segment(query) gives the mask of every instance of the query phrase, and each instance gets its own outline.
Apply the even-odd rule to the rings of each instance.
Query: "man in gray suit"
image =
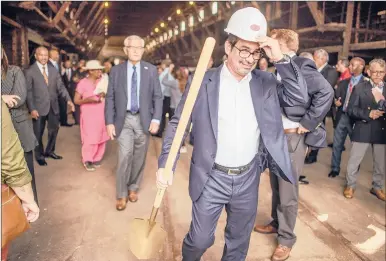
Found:
[[[47,65],[48,59],[48,50],[44,47],[38,47],[35,54],[36,62],[29,68],[25,72],[28,90],[27,97],[27,102],[30,113],[33,119],[33,126],[35,135],[38,140],[39,144],[35,149],[35,157],[39,165],[43,166],[47,165],[44,157],[50,157],[57,160],[63,158],[55,153],[55,145],[59,127],[59,104],[58,100],[59,96],[65,99],[73,112],[75,108],[67,91],[62,81],[61,76],[55,68]],[[46,124],[48,121],[48,143],[44,153],[42,138]]]
[[[295,177],[292,171],[286,138],[284,134],[280,106],[304,105],[308,99],[306,83],[297,66],[288,56],[282,54],[277,40],[266,37],[267,23],[262,13],[256,8],[248,7],[235,12],[230,19],[226,31],[229,35],[225,43],[226,62],[218,68],[211,69],[206,72],[188,124],[193,123],[192,131],[195,140],[190,169],[189,193],[192,201],[192,219],[190,230],[184,240],[182,250],[183,261],[198,261],[207,249],[213,244],[216,226],[224,205],[227,213],[227,224],[225,230],[225,245],[222,260],[244,261],[248,252],[250,236],[255,221],[260,175],[270,163],[276,162],[276,174],[288,182],[295,183]],[[164,168],[189,90],[191,81],[189,81],[185,92],[167,129],[159,159],[159,168],[157,172],[157,187],[164,188],[172,183],[172,179],[165,179]],[[281,83],[276,80],[273,74],[254,69],[261,56],[262,48],[274,64],[282,79]],[[186,129],[185,137],[189,133]]]
[[[327,147],[325,130],[319,128],[323,120],[330,108],[332,103],[334,92],[326,79],[317,71],[315,63],[311,60],[307,58],[296,56],[299,46],[299,39],[298,35],[295,31],[287,29],[275,29],[271,31],[271,36],[279,41],[282,53],[289,55],[298,66],[307,84],[308,94],[310,98],[308,103],[302,106],[283,107],[283,127],[288,141],[288,145],[295,179],[295,184],[291,184],[277,177],[271,169],[270,176],[272,192],[272,211],[271,216],[273,220],[268,225],[255,225],[254,231],[265,234],[278,233],[278,244],[271,258],[272,261],[281,261],[286,260],[289,256],[292,248],[296,241],[296,236],[294,232],[298,209],[298,179],[302,172],[307,149],[307,145],[314,146],[320,143],[324,143]],[[316,136],[312,144],[306,144],[306,136]],[[314,135],[323,131],[324,135]],[[276,77],[280,80],[279,72]],[[308,137],[307,141],[312,140]]]
[[[117,210],[125,210],[127,199],[135,203],[138,198],[137,194],[143,174],[147,151],[149,135],[158,133],[162,112],[162,94],[157,69],[154,65],[141,60],[144,50],[144,40],[137,36],[128,36],[124,42],[124,51],[128,56],[128,62],[123,63],[112,68],[109,77],[109,85],[106,97],[105,115],[108,134],[113,141],[116,136],[119,144],[118,157],[118,164],[116,178],[116,195],[117,199],[116,206]]]

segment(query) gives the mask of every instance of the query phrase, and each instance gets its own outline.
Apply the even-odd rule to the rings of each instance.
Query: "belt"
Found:
[[[284,133],[286,134],[290,134],[297,133],[298,129],[299,128],[292,128],[288,129],[284,129]]]
[[[131,110],[127,110],[127,113],[134,115],[140,114],[139,113],[139,111],[135,112],[136,113],[129,111]]]
[[[218,164],[216,163],[214,163],[214,169],[221,171],[228,174],[229,175],[237,175],[241,174],[246,171],[249,170],[253,162],[253,159],[251,162],[244,166],[238,167],[229,168]]]

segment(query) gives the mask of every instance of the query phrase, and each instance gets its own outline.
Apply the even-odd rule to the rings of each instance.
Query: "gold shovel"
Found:
[[[159,223],[155,222],[158,210],[161,204],[166,189],[158,189],[155,199],[150,217],[150,219],[144,219],[136,218],[130,222],[130,227],[129,244],[131,252],[139,259],[155,259],[161,250],[166,238],[166,233]],[[214,38],[210,37],[206,39],[206,40],[202,50],[194,76],[183,109],[172,144],[166,163],[164,170],[164,175],[172,175],[172,168],[177,156],[183,137],[185,131],[195,102],[205,73],[216,42]]]

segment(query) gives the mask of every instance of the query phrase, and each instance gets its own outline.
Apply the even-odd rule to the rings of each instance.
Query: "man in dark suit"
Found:
[[[71,60],[66,60],[64,63],[64,67],[62,73],[62,79],[65,86],[70,96],[72,101],[74,100],[75,91],[76,85],[73,80],[73,79],[75,72],[72,68]],[[70,127],[73,125],[69,124],[68,123],[67,107],[67,103],[62,103],[59,105],[63,106],[61,110],[60,111],[61,126],[65,126]],[[75,120],[75,112],[73,112],[73,116]]]
[[[295,184],[295,177],[292,171],[287,142],[282,125],[280,106],[304,105],[308,99],[306,84],[296,64],[287,56],[282,54],[277,40],[267,37],[267,21],[258,9],[250,7],[238,10],[232,16],[225,30],[229,35],[225,43],[226,62],[218,68],[211,69],[206,72],[191,115],[187,124],[193,123],[192,131],[195,140],[190,169],[189,192],[193,206],[190,230],[184,240],[182,250],[183,260],[190,261],[199,260],[204,253],[214,242],[214,234],[217,222],[225,205],[227,213],[227,223],[225,231],[225,245],[222,260],[245,260],[249,246],[250,235],[255,221],[260,175],[268,166],[276,162],[277,176]],[[165,188],[172,183],[172,174],[169,179],[165,177],[164,169],[187,96],[191,82],[190,80],[173,117],[169,123],[163,143],[157,174],[157,187]],[[282,83],[277,82],[273,74],[254,69],[261,56],[262,48],[275,65],[282,78]],[[188,127],[184,136],[188,135]]]
[[[59,107],[58,96],[63,97],[72,110],[74,110],[74,106],[68,93],[57,70],[51,66],[48,66],[48,50],[44,47],[38,47],[35,54],[36,62],[29,68],[25,72],[28,90],[27,97],[27,102],[30,113],[33,119],[33,126],[35,135],[38,140],[39,144],[35,149],[35,157],[39,165],[46,165],[45,156],[55,159],[61,159],[63,158],[55,153],[55,145],[59,127]],[[46,124],[48,121],[48,143],[44,154],[44,148],[42,138]]]
[[[157,69],[154,65],[141,60],[144,50],[144,40],[137,36],[128,36],[124,42],[124,50],[128,57],[128,62],[123,63],[112,68],[109,77],[109,84],[106,98],[105,115],[108,134],[112,140],[116,137],[119,144],[118,157],[118,164],[116,178],[116,195],[117,199],[116,206],[116,210],[125,210],[127,199],[132,202],[136,202],[138,198],[137,194],[143,175],[150,133],[154,134],[158,132],[162,113],[162,94]]]
[[[333,149],[331,163],[331,171],[328,176],[333,178],[339,175],[340,171],[341,156],[344,149],[344,146],[347,136],[351,137],[352,132],[353,122],[347,113],[347,109],[352,91],[358,85],[368,79],[364,77],[362,73],[365,66],[365,62],[362,58],[358,57],[353,57],[350,62],[349,69],[352,76],[348,79],[342,80],[335,91],[335,105],[337,109],[336,118],[337,126],[334,131],[333,145]]]
[[[271,37],[278,40],[283,53],[289,55],[298,66],[307,84],[309,100],[307,104],[301,106],[283,107],[283,122],[284,132],[286,135],[292,164],[293,172],[295,176],[295,184],[286,182],[270,170],[270,176],[272,192],[272,209],[271,216],[273,220],[267,225],[255,225],[254,231],[265,234],[278,233],[278,245],[272,257],[274,261],[286,260],[289,256],[292,248],[296,241],[296,236],[294,232],[298,209],[298,181],[303,169],[307,146],[318,147],[322,144],[327,145],[325,132],[324,128],[319,128],[323,120],[330,108],[333,98],[333,91],[329,84],[317,70],[314,62],[307,58],[296,56],[299,46],[299,38],[297,32],[287,29],[275,29],[271,31]],[[281,80],[280,72],[276,77]]]
[[[338,73],[335,68],[334,68],[328,64],[329,58],[329,54],[323,49],[319,49],[314,52],[314,59],[317,69],[329,83],[333,91],[339,76]],[[305,163],[306,164],[311,164],[317,162],[317,157],[319,149],[313,149],[306,158]],[[332,111],[332,105],[331,103],[331,108],[329,114],[328,112],[327,116],[333,116]],[[325,123],[325,119],[323,122]]]
[[[356,183],[359,172],[359,166],[370,146],[371,147],[373,159],[373,171],[372,186],[370,193],[374,195],[380,200],[385,201],[386,197],[384,192],[386,156],[386,121],[385,112],[375,100],[372,92],[377,92],[382,93],[382,97],[386,96],[386,86],[384,80],[386,73],[386,64],[384,60],[380,59],[375,59],[370,62],[369,70],[367,72],[371,80],[363,82],[355,87],[351,96],[348,107],[348,114],[353,119],[354,123],[352,138],[352,146],[347,167],[346,183],[346,187],[344,191],[344,196],[349,199],[353,198],[356,187]]]

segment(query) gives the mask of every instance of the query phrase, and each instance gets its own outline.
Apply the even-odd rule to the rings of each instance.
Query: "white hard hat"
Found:
[[[225,30],[228,34],[232,34],[244,40],[249,41],[256,42],[257,37],[267,36],[267,22],[265,16],[261,13],[259,9],[252,7],[248,7],[241,9],[237,10],[231,17],[228,22],[227,28]]]

